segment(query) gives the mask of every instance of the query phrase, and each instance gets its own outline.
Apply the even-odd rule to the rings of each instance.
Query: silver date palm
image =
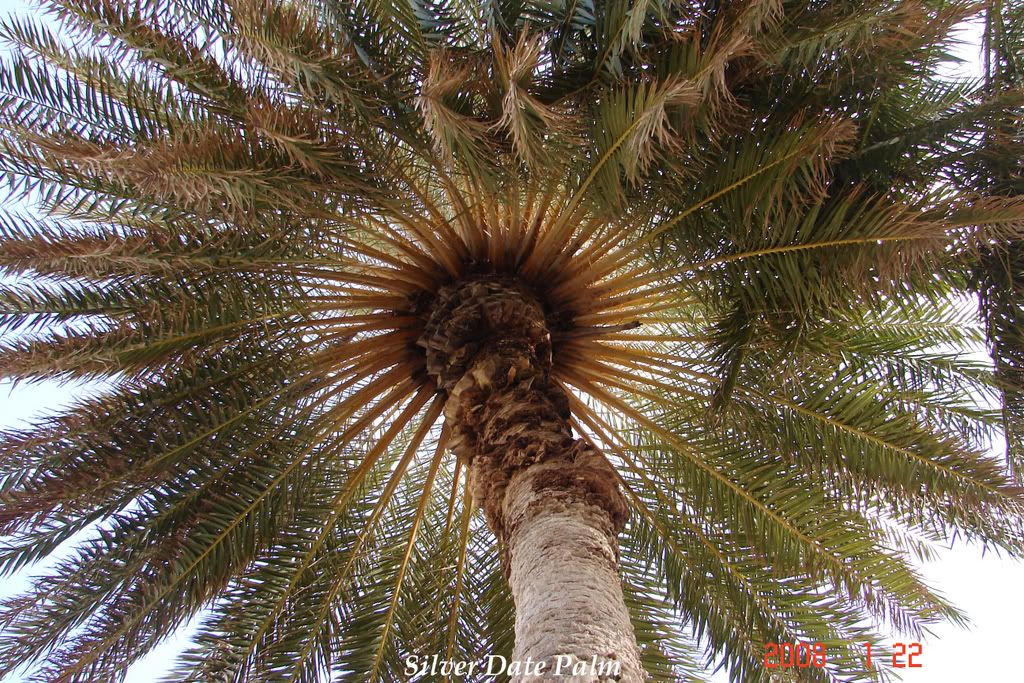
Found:
[[[963,614],[923,582],[913,563],[954,535],[1024,556],[1021,400],[1024,200],[1020,199],[1021,3],[743,0],[44,0],[47,21],[8,18],[0,30],[13,52],[0,69],[0,175],[9,193],[38,207],[0,215],[0,375],[13,382],[99,380],[102,389],[26,428],[0,433],[0,571],[15,574],[49,557],[31,587],[0,608],[0,673],[58,682],[119,680],[136,660],[189,621],[195,635],[168,675],[174,681],[390,681],[451,679],[409,662],[533,661],[551,679],[586,681],[703,680],[710,665],[723,662],[736,682],[886,680],[892,672],[865,666],[861,644],[889,627],[912,634]],[[985,20],[987,73],[980,84],[941,76],[955,25]],[[791,671],[765,667],[765,643],[822,643],[825,661]],[[1007,462],[987,453],[999,439],[1007,442]],[[464,680],[490,680],[480,666]]]

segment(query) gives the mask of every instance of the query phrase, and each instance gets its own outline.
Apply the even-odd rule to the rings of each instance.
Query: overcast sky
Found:
[[[928,581],[968,614],[973,623],[967,631],[948,625],[936,628],[933,636],[922,642],[921,669],[905,670],[904,680],[913,683],[962,683],[966,681],[981,683],[1009,683],[1022,680],[1021,636],[1024,632],[1020,625],[1024,611],[1024,564],[989,554],[982,559],[981,549],[960,543],[955,548],[945,551],[941,560],[921,568]],[[59,387],[52,384],[22,386],[12,391],[9,384],[0,383],[0,428],[23,424],[26,419],[58,408],[83,388],[71,386]],[[147,683],[158,679],[187,641],[187,633],[170,639],[132,668],[128,678],[129,683]],[[962,73],[977,72],[977,31],[968,29],[963,35],[967,42],[960,52],[971,62],[959,68]],[[1,580],[0,597],[10,595],[28,586],[27,575]],[[26,12],[27,3],[20,0],[0,0],[0,15]],[[888,653],[892,641],[875,643],[875,655]],[[714,681],[727,681],[724,671]]]

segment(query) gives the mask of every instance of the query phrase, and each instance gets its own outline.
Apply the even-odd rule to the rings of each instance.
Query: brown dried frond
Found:
[[[478,77],[476,65],[447,50],[437,50],[430,53],[427,74],[415,103],[424,121],[424,125],[438,152],[450,162],[457,156],[468,156],[470,160],[486,153],[489,142],[487,138],[488,124],[470,114],[459,111],[451,98],[465,90],[467,81],[475,81]],[[470,103],[463,99],[463,106]]]
[[[700,102],[701,96],[698,87],[690,81],[675,77],[658,84],[652,85],[648,91],[647,100],[629,138],[623,146],[626,152],[624,168],[628,179],[637,184],[654,162],[679,150],[682,146],[679,131],[675,130],[670,122],[669,113],[672,108],[694,106]]]
[[[542,162],[550,163],[551,159],[544,155],[543,144],[547,137],[567,130],[569,126],[567,118],[556,107],[544,104],[530,92],[532,81],[539,66],[542,47],[540,36],[532,36],[524,31],[515,45],[506,49],[495,37],[495,67],[504,95],[501,101],[501,117],[492,127],[498,130],[503,130],[512,138],[514,151],[532,168],[540,166]]]

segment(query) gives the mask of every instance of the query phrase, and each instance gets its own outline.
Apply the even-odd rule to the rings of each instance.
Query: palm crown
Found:
[[[1023,499],[1012,473],[984,451],[1002,433],[1020,466],[1020,202],[1014,8],[989,15],[990,76],[981,85],[938,78],[951,27],[979,10],[972,2],[553,2],[190,0],[46,0],[60,35],[33,21],[7,20],[2,33],[18,50],[0,71],[2,173],[12,194],[37,200],[45,218],[5,213],[0,233],[2,284],[3,376],[15,380],[104,378],[104,391],[0,440],[0,532],[7,535],[0,566],[13,573],[71,543],[72,548],[27,592],[4,603],[0,674],[30,663],[40,680],[109,680],[205,607],[192,647],[178,660],[174,680],[402,680],[410,653],[469,659],[512,652],[514,614],[500,511],[473,449],[483,431],[467,433],[482,400],[459,382],[482,352],[472,330],[521,323],[547,364],[536,378],[587,448],[602,450],[629,514],[620,536],[622,589],[645,669],[656,680],[701,679],[699,660],[725,659],[735,680],[765,681],[764,642],[825,642],[829,666],[799,671],[808,681],[888,676],[882,668],[865,672],[860,645],[883,623],[917,634],[928,623],[963,616],[919,579],[909,562],[954,533],[1018,554],[1024,551]],[[960,353],[992,341],[995,370]],[[533,368],[499,366],[507,382]],[[964,297],[982,291],[982,318]]]

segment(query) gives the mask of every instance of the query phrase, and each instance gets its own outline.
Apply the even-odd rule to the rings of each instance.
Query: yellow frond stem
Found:
[[[395,613],[401,593],[402,586],[409,562],[411,558],[420,524],[422,523],[427,504],[429,500],[435,478],[444,452],[443,447],[440,443],[434,455],[413,520],[412,526],[395,582],[395,585],[385,620],[384,628],[381,634],[379,643],[370,672],[370,680],[375,680],[383,659]]]
[[[338,594],[342,591],[360,554],[361,548],[370,535],[379,517],[390,502],[406,470],[429,431],[436,422],[443,408],[444,398],[426,388],[421,388],[414,398],[396,419],[390,421],[388,428],[367,453],[330,505],[331,512],[318,537],[307,551],[292,579],[292,584],[284,594],[285,598],[290,594],[317,552],[334,529],[334,525],[362,481],[373,468],[384,452],[433,396],[434,400],[421,420],[401,459],[395,466],[369,517],[366,521],[353,546],[348,552],[349,556],[343,568],[332,575],[330,591],[321,600],[321,604],[312,624],[318,625],[322,623]],[[305,666],[307,657],[316,642],[315,633],[310,633],[306,643],[295,658],[295,665],[284,678],[289,681],[297,679]],[[277,606],[283,608],[284,598]]]

